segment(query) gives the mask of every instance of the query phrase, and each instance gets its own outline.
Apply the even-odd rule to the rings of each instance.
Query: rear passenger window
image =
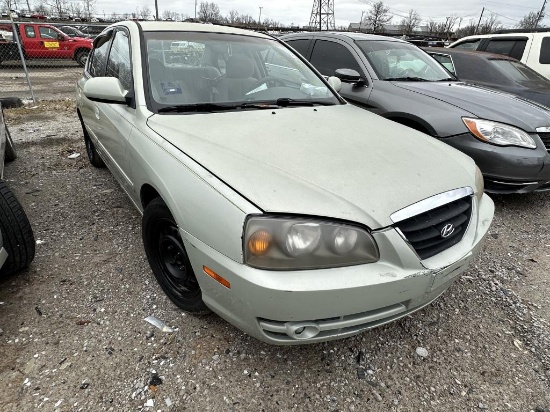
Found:
[[[526,47],[527,39],[494,39],[490,40],[485,50],[486,52],[490,52],[498,54],[506,55],[520,60]]]
[[[476,39],[478,40],[466,41],[461,43],[454,46],[452,47],[455,48],[469,50],[477,50],[480,43],[482,39]]]
[[[357,61],[350,51],[344,46],[338,43],[321,40],[316,40],[311,57],[311,64],[313,64],[321,74],[328,76],[334,76],[337,69],[345,68],[355,70],[361,75],[363,73]]]
[[[550,64],[550,37],[544,37],[542,40],[540,54],[539,59],[539,63],[544,64]]]
[[[285,42],[289,45],[302,55],[302,56],[307,57],[307,53],[310,41],[309,39],[300,39],[296,40],[290,40]]]

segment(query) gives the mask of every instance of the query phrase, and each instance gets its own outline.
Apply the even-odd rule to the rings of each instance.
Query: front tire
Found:
[[[95,146],[91,140],[91,139],[81,118],[80,121],[83,132],[87,155],[90,163],[97,168],[105,168],[105,164],[103,160],[97,151]]]
[[[75,59],[77,63],[80,67],[84,67],[86,63],[89,53],[89,51],[81,51],[76,55]]]
[[[211,312],[202,300],[202,293],[179,232],[178,226],[166,204],[159,198],[155,198],[145,209],[142,221],[142,236],[145,250],[150,266],[157,281],[163,290],[173,303],[185,311],[196,314],[203,314]]]
[[[18,272],[30,264],[34,257],[35,253],[35,241],[33,232],[29,221],[21,205],[11,190],[4,181],[0,180],[0,228],[2,235],[2,240],[3,246],[9,255],[0,270],[0,275],[5,276],[10,275]]]

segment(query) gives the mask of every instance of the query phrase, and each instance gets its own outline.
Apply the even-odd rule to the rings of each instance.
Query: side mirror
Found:
[[[111,77],[97,77],[88,79],[84,85],[83,90],[84,95],[90,100],[96,102],[116,104],[127,104],[127,100],[126,98],[128,91],[124,89],[118,78]]]
[[[66,41],[66,36],[62,35],[64,34],[58,33],[57,38],[58,41]]]
[[[340,79],[339,78],[334,76],[331,76],[327,78],[327,80],[328,82],[336,92],[340,92],[342,83]]]
[[[340,79],[342,82],[347,83],[356,83],[359,85],[366,85],[366,80],[361,77],[359,73],[356,70],[343,68],[341,69],[337,69],[335,72],[336,77]]]

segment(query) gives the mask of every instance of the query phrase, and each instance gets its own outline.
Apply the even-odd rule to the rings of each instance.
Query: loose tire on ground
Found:
[[[6,250],[8,254],[8,258],[0,270],[0,275],[5,276],[17,273],[31,263],[35,254],[35,241],[33,232],[29,221],[21,205],[11,190],[3,180],[0,180],[0,229],[2,234],[3,246]]]
[[[173,303],[185,311],[196,314],[205,314],[211,312],[202,300],[202,294],[179,232],[178,227],[168,207],[160,198],[155,198],[145,209],[142,220],[142,236],[145,250],[149,263],[157,281],[163,290]]]

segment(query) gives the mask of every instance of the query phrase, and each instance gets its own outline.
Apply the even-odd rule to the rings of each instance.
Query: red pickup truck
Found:
[[[18,30],[25,58],[30,59],[71,59],[77,62],[79,66],[84,67],[89,53],[92,48],[92,40],[83,38],[71,38],[55,27],[50,25],[37,23],[16,23]],[[15,42],[0,42],[0,62],[8,60],[19,60],[19,51]],[[9,28],[11,32],[11,26],[5,26]]]

